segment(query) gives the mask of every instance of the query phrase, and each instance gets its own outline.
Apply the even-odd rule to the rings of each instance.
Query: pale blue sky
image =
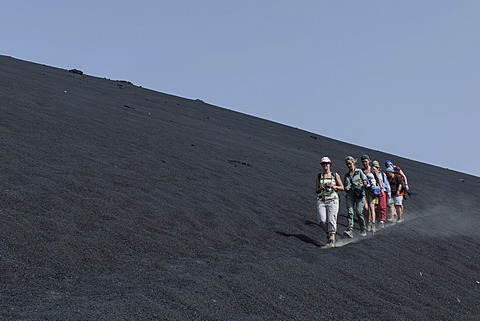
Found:
[[[480,0],[337,0],[196,0],[137,0],[29,1],[4,1],[0,14],[1,54],[65,69],[77,68],[90,75],[128,81],[158,91],[194,99],[306,130],[321,135],[436,165],[480,176],[476,162],[480,157],[479,137],[480,67]]]

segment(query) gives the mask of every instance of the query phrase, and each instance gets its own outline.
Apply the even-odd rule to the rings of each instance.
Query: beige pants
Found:
[[[335,233],[337,229],[337,219],[339,208],[339,199],[334,199],[332,200],[323,201],[321,200],[317,200],[317,217],[319,224],[325,224],[329,233]]]

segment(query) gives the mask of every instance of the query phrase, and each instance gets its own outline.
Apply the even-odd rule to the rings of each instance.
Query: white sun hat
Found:
[[[330,159],[331,158],[326,157],[322,157],[321,160],[320,164],[321,162],[321,164],[326,163],[330,163],[330,164],[332,163]]]

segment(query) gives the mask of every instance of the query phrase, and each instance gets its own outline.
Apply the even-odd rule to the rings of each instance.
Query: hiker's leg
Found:
[[[378,203],[376,207],[377,222],[378,221],[385,221],[386,219],[386,198],[387,196],[385,192],[382,192],[380,196],[378,198]]]
[[[325,232],[327,232],[327,214],[325,202],[320,200],[317,200],[317,219],[318,223]]]
[[[370,215],[372,224],[375,224],[376,220],[376,213],[375,208],[378,203],[378,197],[372,197],[372,199],[370,205]]]
[[[369,222],[370,222],[370,217],[369,200],[369,196],[370,195],[366,194],[364,200],[363,214],[366,221]]]
[[[360,228],[362,231],[366,230],[366,223],[365,218],[363,212],[365,201],[365,196],[364,198],[358,199],[356,201],[355,207],[355,211]]]
[[[390,219],[394,219],[396,215],[396,211],[395,209],[393,197],[389,197],[387,200],[387,204],[389,212]]]
[[[397,214],[397,219],[399,220],[403,220],[404,217],[403,212],[403,196],[396,196],[395,198],[394,196],[394,201],[395,207]]]
[[[355,196],[353,192],[348,192],[350,193],[346,193],[346,197],[347,217],[347,230],[353,230],[354,225],[354,221],[355,209],[354,210],[355,202]]]
[[[339,201],[335,199],[334,200],[328,201],[326,209],[327,209],[328,233],[336,233],[337,229],[337,219],[339,207]]]

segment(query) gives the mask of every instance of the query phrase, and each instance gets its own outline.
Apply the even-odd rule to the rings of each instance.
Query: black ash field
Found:
[[[0,56],[0,104],[1,170],[0,319],[129,320],[161,319],[177,320],[478,320],[480,313],[480,178],[348,144],[311,133],[210,105],[199,100],[190,100],[145,89],[126,81],[114,81]],[[375,235],[334,249],[324,250],[325,238],[315,221],[315,176],[320,169],[319,159],[326,154],[334,162],[333,170],[343,174],[346,170],[342,160],[348,155],[358,157],[365,153],[381,162],[388,158],[399,164],[407,174],[414,196],[405,202],[405,223],[388,226]],[[346,221],[345,203],[342,198],[338,230],[343,231]]]

